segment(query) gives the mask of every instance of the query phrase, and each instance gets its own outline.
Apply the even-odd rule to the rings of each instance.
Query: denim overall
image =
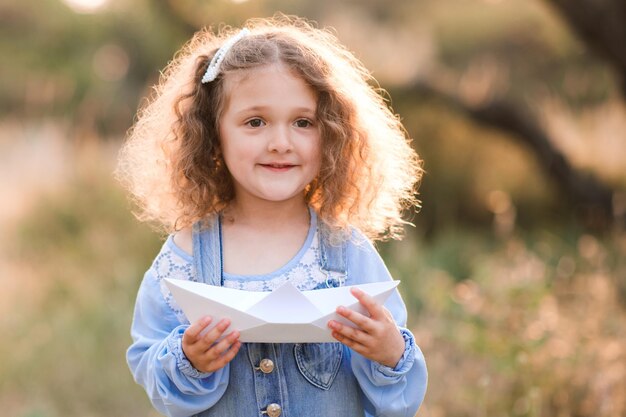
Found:
[[[237,355],[230,363],[229,384],[224,394],[214,406],[198,415],[204,417],[214,416],[227,417],[299,417],[314,416],[337,417],[364,417],[364,410],[361,401],[362,391],[351,369],[350,350],[340,343],[303,343],[295,344],[243,343]],[[193,253],[197,277],[200,282],[218,286],[223,284],[221,240],[221,226],[217,218],[213,227],[201,228],[199,224],[193,225]],[[331,274],[346,277],[346,245],[333,246],[329,242],[329,230],[319,222],[318,228],[322,269],[328,276],[326,284],[331,287],[345,284],[340,280],[331,278]]]

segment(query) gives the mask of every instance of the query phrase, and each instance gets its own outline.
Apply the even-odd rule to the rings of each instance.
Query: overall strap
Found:
[[[193,253],[194,265],[196,272],[198,281],[204,283],[212,285],[221,286],[223,273],[222,265],[221,244],[221,225],[219,219],[219,215],[214,215],[213,219],[196,222],[193,226],[192,231]]]
[[[327,277],[326,281],[327,287],[337,287],[345,285],[347,280],[347,247],[349,238],[343,239],[337,243],[332,242],[331,237],[331,231],[329,227],[321,221],[318,221],[318,235],[320,247],[320,267]]]

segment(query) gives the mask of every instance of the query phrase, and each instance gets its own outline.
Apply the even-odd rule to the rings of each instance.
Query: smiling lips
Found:
[[[266,164],[260,164],[262,167],[276,172],[284,172],[296,166],[296,165],[288,163],[270,163]]]

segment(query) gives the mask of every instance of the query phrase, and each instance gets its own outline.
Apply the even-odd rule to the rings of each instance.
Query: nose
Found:
[[[283,153],[292,151],[292,143],[289,128],[284,126],[277,126],[269,132],[270,135],[268,143],[268,150],[271,152]]]

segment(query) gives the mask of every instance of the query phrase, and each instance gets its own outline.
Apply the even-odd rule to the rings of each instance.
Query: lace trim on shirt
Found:
[[[339,282],[343,280],[342,274],[331,272],[330,277],[321,269],[318,233],[316,232],[309,247],[302,256],[294,267],[282,274],[269,280],[262,277],[258,279],[247,279],[243,277],[236,278],[225,275],[224,280],[224,287],[250,291],[272,291],[285,282],[290,280],[300,291],[313,290],[327,287],[327,279]],[[167,243],[153,262],[154,278],[159,282],[161,293],[165,301],[175,314],[178,320],[184,324],[189,323],[182,310],[165,284],[164,278],[180,279],[197,282],[198,281],[193,268],[193,264],[174,251]]]
[[[318,233],[316,232],[309,247],[294,267],[282,274],[269,280],[264,278],[256,279],[236,279],[225,275],[224,287],[250,291],[272,291],[288,280],[302,291],[326,288],[327,274],[321,270],[320,254],[318,237]],[[331,279],[338,280],[342,279],[341,274],[331,273]]]
[[[154,272],[155,279],[159,282],[161,293],[165,301],[174,313],[181,324],[185,324],[189,323],[184,313],[181,308],[175,300],[165,283],[164,278],[178,279],[197,282],[197,280],[192,263],[183,258],[175,252],[166,243],[154,262],[152,268]]]

